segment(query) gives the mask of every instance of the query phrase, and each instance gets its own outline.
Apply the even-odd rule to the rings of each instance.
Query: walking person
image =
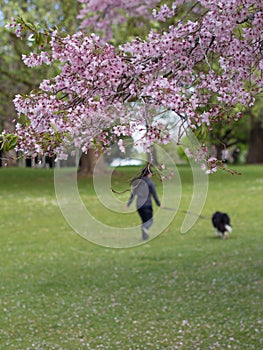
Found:
[[[240,151],[238,147],[236,147],[233,151],[232,155],[233,163],[233,164],[237,164],[238,162],[239,151]]]
[[[156,192],[155,186],[151,178],[153,174],[151,170],[149,165],[142,169],[141,174],[132,181],[132,190],[131,195],[127,204],[127,207],[129,207],[137,195],[136,205],[137,211],[141,219],[142,223],[141,227],[142,231],[142,239],[146,241],[149,237],[148,230],[153,223],[153,216],[152,197],[153,197],[157,206],[161,206],[159,199]]]

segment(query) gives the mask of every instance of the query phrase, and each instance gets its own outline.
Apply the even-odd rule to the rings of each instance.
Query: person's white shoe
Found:
[[[142,231],[142,236],[143,240],[145,240],[149,239],[149,237],[148,230],[145,228],[143,228]]]

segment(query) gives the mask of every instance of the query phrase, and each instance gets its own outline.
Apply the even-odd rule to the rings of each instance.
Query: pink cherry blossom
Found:
[[[114,0],[77,0],[83,5],[79,13],[78,17],[81,21],[81,29],[85,31],[89,30],[99,31],[103,33],[106,40],[110,40],[112,36],[112,32],[111,28],[112,24],[118,25],[127,21],[127,16],[125,16],[125,11],[130,17],[137,18],[153,18],[152,13],[151,13],[154,6],[158,4],[160,0]],[[91,13],[93,14],[91,17]]]
[[[68,146],[73,145],[85,151],[94,146],[103,150],[115,142],[123,149],[122,136],[131,135],[140,127],[143,133],[142,142],[147,150],[154,142],[167,143],[171,137],[168,124],[156,124],[156,115],[168,111],[174,111],[181,119],[181,123],[194,130],[203,123],[211,128],[214,122],[223,116],[233,123],[240,118],[242,109],[253,105],[255,98],[263,91],[262,50],[263,4],[261,0],[231,0],[227,1],[199,0],[195,7],[195,20],[190,16],[179,20],[165,31],[157,32],[152,30],[145,40],[137,38],[116,48],[101,37],[95,34],[87,35],[84,30],[73,35],[64,36],[56,31],[51,34],[50,50],[32,54],[22,59],[30,67],[42,64],[51,64],[54,60],[60,63],[61,71],[57,76],[43,81],[40,85],[38,93],[32,92],[27,96],[17,95],[14,101],[19,119],[16,128],[18,139],[17,149],[27,154],[50,153],[63,156]],[[172,7],[165,5],[158,9],[152,9],[159,1],[89,0],[81,0],[83,7],[80,13],[82,20],[82,27],[91,26],[96,29],[110,29],[111,23],[118,23],[123,20],[121,8],[130,16],[153,16],[158,20],[164,21],[172,16],[175,10],[180,14],[180,5],[187,1],[174,1]],[[200,158],[200,154],[204,155],[205,146],[194,158]],[[22,116],[26,116],[27,123],[22,123]],[[88,13],[95,14],[83,20]],[[209,168],[212,173],[216,167]],[[21,33],[21,24],[17,27]]]

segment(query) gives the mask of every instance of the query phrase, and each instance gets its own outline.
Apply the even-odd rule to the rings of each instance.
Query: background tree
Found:
[[[76,31],[76,18],[78,10],[78,3],[74,0],[32,0],[28,1],[18,0],[6,0],[0,4],[0,11],[1,15],[0,26],[0,35],[1,39],[0,52],[0,130],[4,129],[10,131],[14,131],[14,125],[13,121],[16,116],[13,100],[18,92],[22,94],[26,94],[38,87],[40,82],[47,76],[54,76],[58,71],[57,65],[37,67],[30,69],[26,66],[22,60],[22,56],[31,53],[33,43],[30,36],[26,40],[22,40],[15,35],[12,31],[6,29],[5,24],[13,17],[20,15],[26,20],[45,23],[49,26],[57,26],[71,34]],[[16,157],[9,157],[7,154],[8,165],[16,165]]]
[[[254,107],[246,111],[246,116],[249,121],[249,145],[247,159],[247,163],[252,164],[263,163],[263,98],[259,98],[255,103]]]
[[[212,128],[214,129],[209,133],[210,143],[216,146],[217,151],[217,155],[219,159],[222,154],[223,149],[234,147],[240,149],[239,158],[241,157],[243,161],[252,164],[263,163],[263,130],[263,97],[256,99],[254,106],[244,111],[244,117],[239,120],[235,125],[227,123],[223,121]]]
[[[210,146],[210,154],[218,158],[216,159],[222,160],[222,156],[227,149],[231,153],[231,148],[240,146],[242,144],[247,145],[249,140],[248,137],[249,132],[248,127],[248,121],[243,118],[235,123],[235,125],[227,123],[224,119],[217,122],[209,132],[208,130],[208,138]]]

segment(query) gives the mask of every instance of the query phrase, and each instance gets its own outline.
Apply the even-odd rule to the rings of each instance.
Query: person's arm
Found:
[[[161,206],[161,204],[156,191],[154,183],[151,180],[149,183],[150,194],[151,193],[154,199],[156,204],[158,205],[156,206]]]
[[[135,196],[134,191],[132,191],[129,199],[126,206],[129,207],[133,201],[133,200]]]
[[[136,194],[136,190],[137,186],[135,186],[136,184],[137,183],[133,182],[132,187],[131,194],[129,199],[126,205],[126,207],[129,207],[133,201]]]

